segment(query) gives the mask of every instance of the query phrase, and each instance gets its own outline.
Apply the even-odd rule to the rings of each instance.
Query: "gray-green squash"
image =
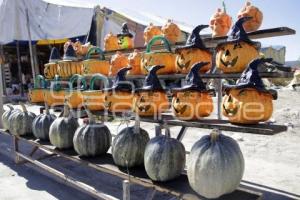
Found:
[[[110,131],[106,125],[102,122],[103,123],[96,123],[94,118],[91,112],[86,108],[86,112],[87,112],[89,118],[88,122],[84,124],[77,128],[73,139],[73,143],[75,151],[81,156],[93,157],[98,155],[105,154],[108,150],[109,149],[111,144],[112,138]]]
[[[170,137],[169,129],[167,127],[165,135],[158,135],[150,140],[147,145],[145,150],[144,159],[144,163],[146,171],[148,175],[152,180],[157,181],[168,181],[180,176],[181,173],[185,166],[185,159],[186,161],[185,153],[185,149],[182,143],[175,139]]]
[[[56,116],[52,114],[50,114],[48,105],[46,103],[45,106],[45,113],[38,115],[34,120],[32,124],[33,135],[37,138],[43,140],[49,140],[49,130],[51,125],[56,118]]]
[[[5,130],[9,130],[10,123],[10,119],[9,119],[13,113],[21,111],[18,109],[14,109],[13,106],[7,104],[6,106],[10,109],[8,110],[6,110],[2,115],[2,121],[3,127]]]
[[[32,123],[33,121],[36,116],[34,113],[28,111],[26,107],[23,103],[20,102],[21,110],[21,111],[14,112],[10,115],[9,120],[9,130],[11,134],[23,136],[24,135],[32,135]]]
[[[148,133],[144,129],[140,128],[140,121],[137,115],[134,126],[127,127],[121,130],[118,134],[114,139],[112,145],[112,153],[113,159],[116,165],[123,167],[132,167],[142,165],[144,162],[144,154],[146,146],[150,139]]]
[[[187,171],[189,183],[192,188],[199,194],[207,198],[217,198],[225,194],[231,193],[238,187],[243,175],[244,169],[244,159],[241,151],[237,142],[231,138],[227,136],[220,134],[218,130],[213,130],[211,134],[203,137],[193,145],[189,156],[189,160],[187,164]]]
[[[50,143],[56,147],[62,149],[72,148],[73,146],[73,137],[75,133],[75,132],[79,125],[77,121],[78,120],[74,118],[70,112],[69,106],[68,105],[64,105],[64,112],[62,117],[57,117],[51,125],[49,131],[49,135]]]

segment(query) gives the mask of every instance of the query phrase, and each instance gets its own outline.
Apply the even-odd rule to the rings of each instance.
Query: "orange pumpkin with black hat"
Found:
[[[165,67],[162,65],[155,65],[150,68],[149,73],[146,77],[144,83],[143,87],[138,89],[135,91],[135,95],[133,103],[133,110],[140,116],[158,116],[163,112],[169,109],[169,103],[167,95],[160,82],[157,76],[157,72],[160,68],[161,69]]]
[[[216,67],[225,73],[238,73],[243,71],[251,61],[259,56],[260,42],[255,42],[249,39],[247,34],[244,29],[243,24],[251,19],[251,17],[242,17],[236,22],[232,29],[231,33],[228,37],[226,42],[219,43],[216,48]]]
[[[55,47],[54,46],[51,50],[50,59],[49,57],[49,62],[44,65],[44,74],[45,78],[49,79],[53,79],[58,72],[58,61],[62,60],[61,59],[57,48]]]
[[[177,47],[175,50],[176,55],[177,53],[176,60],[176,67],[177,73],[181,73],[186,74],[188,73],[193,65],[198,62],[209,62],[206,66],[201,68],[201,72],[206,73],[211,67],[212,58],[212,54],[209,50],[204,44],[199,34],[203,29],[209,27],[208,25],[197,25],[199,26],[195,27],[188,39],[185,46]]]
[[[75,49],[74,51],[73,45],[69,44],[69,47],[68,45],[62,61],[58,61],[59,66],[58,71],[58,75],[63,78],[68,78],[75,74],[82,74],[82,63],[79,61],[78,60],[75,54]]]
[[[224,85],[225,93],[222,105],[223,109],[223,115],[227,117],[231,123],[246,124],[255,124],[261,122],[267,121],[271,117],[273,110],[273,105],[272,100],[277,100],[277,94],[276,90],[269,89],[271,90],[266,89],[260,76],[257,67],[267,62],[273,61],[270,59],[259,58],[252,61],[245,70],[237,81],[235,85]]]
[[[129,49],[134,48],[134,45],[133,36],[129,31],[127,23],[123,23],[121,29],[121,33],[119,33],[117,34],[118,40],[118,42],[120,49]]]
[[[175,116],[180,119],[185,120],[194,120],[209,116],[213,110],[213,103],[211,95],[209,90],[207,90],[206,85],[202,80],[198,72],[201,71],[201,68],[204,68],[211,63],[205,62],[200,62],[193,65],[190,71],[186,77],[186,85],[180,88],[173,88],[171,91],[173,96],[172,101],[172,110]]]
[[[121,69],[120,69],[117,74],[111,88],[104,89],[105,93],[105,107],[108,111],[113,112],[120,112],[127,111],[131,110],[132,106],[133,94],[133,88],[131,83],[126,80],[126,75],[127,71],[131,69],[131,67],[125,67]]]

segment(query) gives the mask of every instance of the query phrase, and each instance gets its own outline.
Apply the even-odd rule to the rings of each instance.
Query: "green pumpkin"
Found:
[[[64,105],[64,113],[62,117],[57,117],[51,125],[49,131],[49,135],[50,143],[56,147],[60,149],[65,149],[74,147],[73,146],[73,137],[75,133],[75,132],[79,125],[77,121],[71,114],[68,105]]]
[[[145,150],[144,159],[145,168],[148,175],[152,180],[157,181],[168,181],[173,179],[179,176],[183,170],[185,166],[185,159],[186,161],[185,153],[185,149],[182,143],[175,139],[170,137],[169,129],[166,129],[166,135],[159,135],[151,139],[148,143]]]
[[[26,106],[22,103],[20,103],[20,105],[22,109],[21,111],[15,112],[12,113],[9,118],[9,131],[14,135],[18,135],[22,136],[25,135],[32,135],[32,123],[34,119],[36,116],[34,113],[27,111]]]
[[[123,167],[132,167],[142,165],[144,162],[144,152],[147,144],[150,139],[148,134],[144,129],[140,128],[140,123],[139,119],[136,119],[135,124],[134,126],[124,128],[124,129],[120,131],[116,137],[114,138],[112,146],[112,153],[113,159],[116,165]]]
[[[89,157],[100,155],[106,153],[110,147],[112,138],[110,131],[107,126],[102,123],[96,123],[94,118],[92,114],[89,110],[86,109],[86,113],[87,112],[89,117],[89,121],[88,124],[83,124],[82,126],[78,127],[76,131],[73,139],[73,143],[75,151],[81,156],[85,156]]]
[[[13,106],[9,105],[5,105],[10,109],[8,110],[6,110],[2,115],[2,121],[3,127],[5,130],[9,130],[10,123],[10,119],[9,119],[13,113],[21,111],[18,109],[14,109]]]
[[[216,129],[209,135],[203,137],[193,145],[189,157],[189,161],[187,164],[187,173],[189,182],[191,187],[199,194],[207,198],[217,198],[225,194],[233,192],[239,185],[243,175],[244,169],[244,159],[241,151],[237,142],[231,138],[227,136],[220,134]]]
[[[52,114],[50,114],[48,105],[46,104],[45,103],[46,112],[45,114],[41,114],[37,116],[34,120],[32,125],[33,135],[37,138],[43,140],[49,140],[49,130],[51,125],[56,118],[56,116]]]

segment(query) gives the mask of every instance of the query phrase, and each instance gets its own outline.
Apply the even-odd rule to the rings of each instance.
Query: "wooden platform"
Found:
[[[123,179],[129,179],[127,169],[117,167],[113,162],[111,154],[107,154],[93,158],[89,158],[79,157],[74,150],[58,150],[48,142],[39,141],[34,138],[29,136],[23,137],[15,136],[17,140],[29,143],[34,146],[46,152],[51,152],[56,154],[64,158],[71,160],[84,166],[88,166],[102,172],[117,176]],[[130,182],[136,184],[141,185],[145,187],[152,188],[158,191],[170,194],[182,199],[205,199],[194,192],[189,185],[188,180],[186,175],[184,174],[174,180],[167,182],[163,183],[159,182],[154,182],[150,180],[145,171],[144,167],[139,167],[130,169],[129,170],[130,178]],[[225,195],[219,198],[219,200],[257,200],[261,199],[262,195],[261,193],[242,188],[239,187],[237,190],[230,194]],[[21,152],[17,154],[22,155]]]

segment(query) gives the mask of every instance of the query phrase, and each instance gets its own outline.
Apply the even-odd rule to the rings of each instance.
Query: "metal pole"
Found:
[[[28,42],[30,54],[31,66],[33,79],[35,79],[35,74],[36,76],[35,70],[35,66],[33,56],[33,50],[32,45],[31,41],[32,42],[31,38],[30,25],[29,18],[28,9],[26,9],[26,22],[28,34]]]
[[[19,45],[19,41],[16,41],[17,57],[18,68],[18,72],[19,80],[21,80],[20,88],[21,90],[21,95],[23,98],[24,94],[24,90],[22,80],[22,74],[21,70],[22,66],[21,68],[20,52]]]
[[[4,86],[3,82],[4,84],[3,79],[3,72],[2,74],[3,65],[4,64],[0,63],[0,84],[1,82],[0,89],[0,114],[2,117],[3,111],[3,84]],[[4,57],[3,51],[3,47],[1,44],[0,46],[0,57]],[[3,128],[2,120],[0,120],[0,128]]]

